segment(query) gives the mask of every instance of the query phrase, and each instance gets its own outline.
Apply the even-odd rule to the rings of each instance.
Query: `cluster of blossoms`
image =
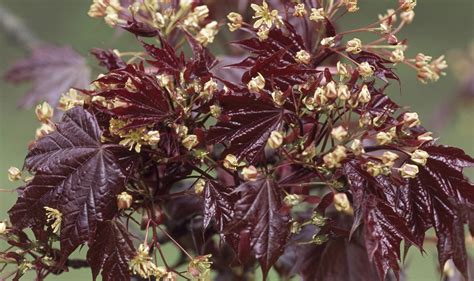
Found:
[[[415,69],[422,83],[438,80],[447,66],[443,56],[435,60],[420,53],[412,59],[405,57],[408,41],[397,39],[398,32],[413,21],[416,0],[404,0],[366,27],[340,31],[335,28],[335,20],[348,12],[350,17],[361,12],[356,0],[306,1],[253,1],[247,11],[227,13],[227,29],[240,39],[233,44],[243,50],[218,59],[209,51],[221,25],[222,0],[206,5],[206,1],[124,0],[94,0],[88,15],[103,18],[111,27],[125,29],[137,37],[143,51],[127,52],[94,49],[93,53],[106,70],[86,89],[72,89],[60,98],[58,107],[63,113],[60,122],[54,122],[54,110],[45,102],[36,107],[36,115],[42,124],[26,158],[25,168],[31,177],[14,167],[8,171],[10,180],[25,182],[18,190],[18,200],[9,212],[11,225],[0,224],[0,236],[20,251],[6,251],[0,258],[18,265],[15,278],[20,278],[27,270],[35,270],[39,280],[78,265],[69,255],[86,243],[89,248],[84,266],[91,266],[94,280],[101,273],[104,280],[178,280],[209,280],[213,274],[220,280],[250,280],[258,263],[265,278],[272,267],[282,279],[299,275],[305,280],[346,280],[347,275],[361,276],[359,280],[398,280],[401,269],[400,246],[423,248],[426,230],[434,228],[437,238],[440,266],[454,271],[452,264],[467,278],[468,271],[464,225],[468,223],[474,233],[474,187],[463,175],[463,168],[473,166],[474,160],[459,149],[439,145],[421,124],[417,113],[404,110],[384,93],[390,81],[399,81],[393,66],[404,64]],[[173,264],[161,249],[170,243],[180,252],[180,258]],[[366,44],[351,35],[365,31],[376,38]],[[22,231],[31,228],[35,236],[32,240]],[[188,46],[193,55],[184,56]],[[238,1],[229,1],[229,9]]]

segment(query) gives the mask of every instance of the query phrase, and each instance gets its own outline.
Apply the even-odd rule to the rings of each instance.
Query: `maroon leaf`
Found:
[[[220,103],[223,109],[223,113],[227,120],[222,120],[211,128],[207,137],[207,141],[212,144],[223,143],[230,143],[223,155],[229,154],[233,154],[240,159],[246,159],[251,163],[256,161],[261,157],[268,138],[272,131],[276,129],[282,121],[283,117],[283,110],[274,106],[272,102],[247,96],[221,96]]]
[[[222,231],[224,226],[232,219],[233,215],[233,205],[230,199],[231,195],[228,189],[221,185],[217,182],[213,181],[208,181],[204,193],[204,228],[207,228],[211,220],[215,220],[217,226],[220,231]]]
[[[158,73],[166,73],[175,75],[175,79],[179,79],[179,74],[185,64],[184,54],[178,56],[175,51],[172,47],[165,39],[160,37],[161,49],[151,44],[143,43],[143,45],[148,54],[156,60],[148,60],[148,64],[149,63],[157,68]]]
[[[89,85],[90,77],[90,70],[86,63],[85,59],[70,47],[60,47],[52,45],[44,45],[33,50],[31,57],[17,61],[9,70],[6,74],[5,79],[13,83],[32,82],[32,89],[20,100],[20,106],[24,108],[28,108],[33,106],[37,103],[44,100],[54,106],[58,103],[59,97],[73,87],[78,88],[85,88]]]
[[[120,27],[136,35],[136,36],[147,37],[154,37],[159,35],[159,31],[155,28],[143,22],[135,21],[137,20],[133,19],[128,21],[126,22],[128,23],[120,25]]]
[[[22,191],[17,202],[9,212],[13,225],[19,228],[44,224],[44,206],[55,208],[62,212],[61,237],[61,251],[64,259],[80,245],[93,239],[99,222],[112,219],[117,211],[115,201],[116,196],[124,187],[124,175],[111,148],[118,149],[115,145],[102,144],[100,139],[101,133],[98,127],[95,117],[79,106],[65,113],[61,122],[57,124],[57,130],[39,140],[32,148],[26,159],[26,167],[31,171],[36,173],[33,179]]]
[[[100,271],[102,271],[102,279],[105,281],[118,281],[122,280],[125,281],[130,280],[129,262],[133,257],[135,253],[133,244],[130,238],[130,234],[124,226],[120,222],[112,220],[103,222],[99,226],[95,237],[89,248],[87,255],[87,260],[92,270],[94,281],[96,279]]]
[[[238,220],[238,226],[249,227],[251,235],[250,244],[253,253],[261,265],[265,277],[269,270],[278,259],[283,252],[289,234],[289,230],[288,226],[289,216],[281,212],[282,203],[280,191],[276,183],[268,179],[261,179],[257,181],[244,183],[234,191],[242,196],[235,204],[235,219]]]
[[[98,80],[105,85],[112,85],[108,88],[95,94],[111,100],[117,99],[128,104],[125,106],[117,107],[109,111],[119,118],[129,122],[126,128],[142,127],[148,125],[153,125],[171,116],[171,111],[169,98],[165,92],[166,90],[161,88],[153,75],[146,74],[144,70],[137,66],[129,65],[126,68],[113,71]],[[126,83],[132,83],[135,90],[130,90]]]

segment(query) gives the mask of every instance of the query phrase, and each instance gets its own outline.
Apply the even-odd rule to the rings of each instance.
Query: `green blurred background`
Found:
[[[87,17],[88,7],[92,1],[86,0],[0,0],[0,5],[22,20],[40,40],[62,45],[71,45],[92,63],[94,62],[88,52],[91,47],[114,48],[124,51],[136,50],[137,46],[133,37],[127,34],[120,36],[100,20]],[[465,49],[474,39],[474,0],[418,0],[415,21],[401,32],[399,39],[408,38],[410,47],[406,53],[410,58],[420,52],[436,57],[453,49]],[[12,189],[17,186],[7,181],[6,171],[11,166],[21,167],[26,153],[28,142],[34,138],[34,131],[39,126],[32,110],[18,110],[17,101],[28,88],[28,85],[16,86],[0,81],[0,188]],[[398,71],[402,81],[402,95],[396,83],[391,86],[391,97],[403,105],[410,105],[411,109],[419,113],[428,128],[437,125],[429,122],[440,105],[450,105],[449,100],[459,92],[459,82],[449,69],[447,77],[443,77],[438,83],[423,85],[416,78],[416,72],[401,65]],[[442,143],[464,148],[469,154],[474,155],[474,102],[464,102],[447,122],[443,130],[436,133]],[[427,247],[424,259],[413,248],[408,258],[410,281],[425,281],[440,280],[436,270],[434,248]],[[373,22],[379,13],[384,13],[387,8],[397,6],[397,0],[360,0],[361,9],[358,13],[345,17],[343,26],[358,27]],[[16,60],[28,55],[26,49],[16,43],[0,29],[0,71],[1,75]],[[57,277],[52,277],[48,280],[90,280],[91,276],[88,270],[75,270]],[[7,218],[6,210],[15,202],[16,193],[0,193],[0,221]],[[469,170],[469,175],[474,179],[474,173]]]

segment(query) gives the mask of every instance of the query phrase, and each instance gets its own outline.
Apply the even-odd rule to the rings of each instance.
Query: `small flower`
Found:
[[[359,64],[358,69],[358,70],[360,74],[363,78],[368,78],[372,76],[373,76],[374,72],[373,66],[372,66],[367,62],[363,62]]]
[[[272,131],[269,138],[268,137],[267,143],[272,149],[276,149],[280,147],[283,143],[283,136],[280,132],[276,131]]]
[[[325,37],[327,38],[323,38],[320,43],[322,46],[333,47],[335,44],[335,37]]]
[[[233,12],[232,12],[227,15],[227,19],[229,20],[228,26],[230,31],[233,32],[241,28],[243,22],[243,18],[240,14]]]
[[[256,168],[252,164],[251,166],[243,168],[241,174],[243,178],[247,181],[254,181],[256,180],[258,176],[258,172]]]
[[[204,179],[199,179],[194,186],[195,193],[199,195],[200,194],[202,194],[205,188],[206,182]]]
[[[369,90],[368,89],[367,85],[363,85],[363,86],[360,92],[359,91],[358,101],[363,104],[369,103],[371,99],[371,95]]]
[[[199,143],[198,139],[196,135],[190,134],[192,135],[187,135],[182,141],[183,146],[189,150],[190,150],[198,145]]]
[[[117,195],[117,206],[119,210],[123,210],[128,209],[130,208],[133,202],[133,196],[126,192],[123,192]]]
[[[141,151],[141,147],[143,143],[143,139],[145,130],[144,128],[141,128],[137,129],[131,130],[126,133],[119,134],[122,139],[119,143],[121,145],[128,147],[130,151],[135,149],[135,152],[140,153]]]
[[[211,105],[210,108],[210,112],[213,117],[218,118],[220,117],[218,116],[220,116],[222,112],[222,108],[220,106],[216,105]]]
[[[274,10],[270,11],[268,5],[265,0],[262,2],[262,6],[256,5],[258,4],[251,4],[251,8],[255,11],[255,16],[254,14],[253,19],[257,19],[257,20],[254,24],[254,28],[258,29],[259,28],[263,25],[268,26],[266,27],[271,28],[274,23],[276,27],[279,27],[282,23],[282,19],[278,12],[278,10]]]
[[[426,151],[418,149],[419,150],[415,150],[411,155],[411,160],[417,164],[422,165],[420,166],[425,166],[429,157],[429,155]]]
[[[346,194],[344,193],[336,193],[334,196],[334,206],[338,212],[347,213],[351,213],[352,209],[348,198]]]
[[[59,100],[58,108],[61,110],[66,111],[76,106],[83,106],[85,102],[85,101],[84,97],[79,94],[77,90],[73,89],[70,89],[69,91],[61,96]]]
[[[49,121],[53,116],[54,112],[52,107],[47,102],[43,102],[43,103],[37,105],[35,109],[35,113],[37,117],[38,120],[43,123],[48,123]]]
[[[1,222],[0,223],[0,235],[5,234],[7,231],[7,223],[3,221]]]
[[[394,63],[396,63],[403,62],[405,58],[404,55],[404,51],[401,49],[397,49],[392,52],[390,58],[388,59]]]
[[[57,233],[59,230],[61,225],[62,219],[62,214],[59,210],[45,206],[44,208],[46,211],[47,221],[48,223],[52,223],[51,226],[53,233]]]
[[[196,36],[196,40],[204,46],[206,46],[214,41],[214,39],[218,32],[218,25],[217,21],[213,21],[209,23],[203,28],[202,28]]]
[[[105,17],[106,15],[106,9],[110,6],[114,7],[116,9],[120,9],[120,4],[119,0],[93,0],[93,2],[89,9],[88,14],[91,17],[97,18],[98,17]]]
[[[338,86],[337,91],[337,96],[340,100],[345,101],[349,99],[350,99],[351,95],[348,86],[344,84],[342,84]]]
[[[285,102],[285,97],[282,91],[278,90],[274,90],[271,95],[274,103],[279,106],[283,106]]]
[[[296,62],[300,63],[301,64],[309,64],[311,61],[311,56],[308,52],[304,50],[301,50],[297,52],[296,57]]]
[[[137,93],[139,90],[136,86],[133,80],[129,77],[126,82],[125,84],[125,88],[128,92],[133,93]]]
[[[300,233],[302,229],[302,224],[297,221],[293,221],[291,224],[290,229],[290,233],[295,234],[296,234]]]
[[[300,4],[295,5],[294,9],[295,9],[293,16],[298,17],[303,17],[307,15],[307,11],[304,3],[300,3]]]
[[[145,136],[145,141],[150,145],[157,145],[160,141],[160,135],[159,131],[153,130],[150,131],[149,130]]]
[[[379,145],[383,145],[391,143],[393,138],[392,134],[385,132],[378,132],[376,136],[376,140]]]
[[[325,19],[326,14],[323,8],[312,8],[311,11],[310,18],[308,18],[312,21],[319,22]]]
[[[352,152],[357,156],[363,154],[361,153],[365,153],[361,140],[357,139],[355,139],[351,144],[351,146],[350,147]]]
[[[14,182],[20,180],[21,180],[21,170],[16,167],[11,166],[8,170],[8,177],[9,181]]]
[[[210,254],[208,255],[202,256],[198,256],[192,259],[192,260],[188,265],[188,272],[194,280],[209,280],[212,262],[208,260],[213,256]]]
[[[343,160],[347,157],[346,150],[346,148],[342,146],[338,145],[334,150],[334,151],[327,154],[323,157],[323,160],[326,167],[330,169],[335,168],[341,167],[340,162]]]
[[[35,135],[36,139],[39,139],[55,131],[55,127],[53,125],[44,123],[42,124],[41,124],[40,128],[37,129]]]
[[[418,166],[410,164],[404,164],[399,170],[402,177],[405,178],[415,178],[419,172],[419,170]]]
[[[284,202],[286,206],[291,207],[295,206],[302,202],[304,198],[303,197],[303,196],[296,194],[289,194],[284,197],[283,202]]]
[[[143,278],[147,279],[153,276],[157,270],[156,265],[152,262],[152,258],[149,255],[149,247],[144,245],[145,244],[140,244],[138,248],[137,252],[133,259],[129,263],[129,267],[133,274],[137,274]]]
[[[257,73],[259,74],[255,77],[251,78],[250,82],[247,85],[248,88],[251,93],[258,93],[265,88],[265,80],[261,73]]]
[[[343,141],[348,135],[348,133],[346,129],[342,126],[338,126],[338,127],[332,129],[331,134],[332,138],[338,141]]]
[[[327,220],[324,216],[324,215],[319,212],[315,211],[312,214],[311,219],[311,223],[316,226],[318,226],[320,227],[325,225]]]
[[[403,114],[403,121],[407,126],[411,128],[412,127],[418,126],[421,124],[418,114],[415,112],[408,112]]]
[[[183,25],[188,29],[192,30],[196,30],[199,29],[200,23],[201,23],[208,17],[209,13],[209,8],[205,5],[201,5],[196,7],[195,7],[193,11],[189,13],[185,20],[183,21]]]
[[[241,162],[239,162],[236,156],[232,154],[227,154],[223,162],[223,166],[228,169],[230,170],[234,170],[234,172],[238,168],[245,165],[245,163]]]
[[[188,134],[188,130],[187,126],[179,124],[175,124],[174,126],[176,134],[180,137],[184,137]]]
[[[382,173],[383,169],[382,165],[381,165],[378,163],[373,162],[369,161],[370,162],[367,162],[365,166],[365,170],[371,175],[374,177],[376,177]]]
[[[357,54],[361,52],[362,50],[362,43],[360,39],[356,38],[353,39],[347,42],[346,47],[346,52],[354,54]]]

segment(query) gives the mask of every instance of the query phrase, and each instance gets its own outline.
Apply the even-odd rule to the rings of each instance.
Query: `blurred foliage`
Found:
[[[94,64],[93,58],[87,51],[93,47],[118,49],[122,51],[130,51],[138,48],[135,39],[129,34],[122,35],[108,27],[101,20],[91,19],[86,15],[91,1],[87,0],[1,0],[0,5],[7,8],[24,22],[39,39],[59,45],[70,45],[87,58],[96,73],[101,70]],[[415,21],[401,32],[399,39],[409,38],[409,48],[405,55],[413,57],[419,52],[436,57],[453,49],[465,49],[474,38],[474,0],[422,0],[417,4]],[[0,171],[4,172],[0,179],[0,188],[14,189],[16,185],[9,182],[5,173],[10,166],[21,167],[29,143],[34,137],[34,131],[38,125],[32,110],[18,110],[17,103],[23,93],[28,89],[28,85],[16,86],[0,81]],[[402,65],[398,71],[402,82],[401,89],[396,83],[391,86],[392,97],[402,105],[409,105],[412,110],[417,111],[425,122],[424,125],[429,129],[437,125],[428,123],[441,105],[452,106],[450,100],[457,95],[461,87],[459,82],[449,70],[447,77],[443,77],[438,83],[423,85],[416,78],[416,72]],[[435,133],[443,143],[463,148],[469,155],[474,155],[474,97],[473,100],[463,100],[446,122],[442,131]],[[422,257],[412,249],[407,259],[410,280],[419,281],[439,280],[435,265],[436,258],[433,254],[434,249],[426,246],[426,256]],[[373,21],[379,13],[385,13],[386,9],[396,5],[397,0],[360,0],[361,12],[344,17],[341,28],[363,26]],[[0,73],[4,73],[9,65],[28,54],[26,49],[0,30]],[[6,210],[15,202],[16,194],[12,192],[0,194],[0,220],[6,219]],[[91,276],[88,270],[68,272],[60,277],[51,277],[50,280],[89,280]],[[468,174],[474,177],[472,169]]]

